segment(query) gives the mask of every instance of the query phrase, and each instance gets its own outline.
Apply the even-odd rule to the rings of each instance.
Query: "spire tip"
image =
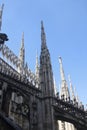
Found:
[[[70,74],[68,74],[68,78],[69,82],[71,82],[71,78]]]
[[[41,26],[43,26],[43,20],[41,20]]]
[[[62,59],[60,55],[59,58],[59,63],[62,63]]]

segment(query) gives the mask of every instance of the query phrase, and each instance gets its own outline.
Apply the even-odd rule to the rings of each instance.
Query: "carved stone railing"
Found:
[[[33,84],[37,86],[36,87],[38,86],[39,82],[38,78],[37,77],[29,68],[23,67],[21,68],[21,62],[19,58],[4,44],[2,45],[0,45],[0,51],[2,54],[2,56],[6,58],[9,62],[13,64],[11,68],[11,65],[7,65],[9,64],[4,61],[5,60],[0,59],[0,67],[4,74],[5,73],[9,75],[12,75],[13,74],[17,76],[21,75],[20,76],[23,81],[24,79],[27,80]],[[18,69],[20,69],[22,70],[22,74],[20,74],[18,73]],[[13,69],[13,66],[15,66],[15,69]]]
[[[14,65],[18,68],[20,66],[21,62],[19,58],[8,48],[5,44],[1,45],[0,46],[0,50],[4,58],[5,56],[7,59],[8,60],[12,63],[14,64],[12,65]]]
[[[56,100],[56,102],[53,106],[55,110],[55,115],[59,120],[59,118],[63,120],[63,122],[65,117],[65,120],[71,123],[74,123],[76,126],[77,124],[82,126],[82,128],[87,128],[87,111],[85,111],[83,105],[80,107],[77,106],[79,105],[75,105],[78,103],[74,104],[73,104],[71,100],[65,101],[64,100],[59,98],[55,98]]]
[[[11,67],[13,66],[11,66],[7,63],[1,58],[0,59],[0,72],[6,75],[11,77],[12,78],[17,79],[15,80],[20,80],[20,81],[25,83],[28,84],[29,83],[33,85],[33,86],[37,86],[38,82],[37,84],[37,80],[34,74],[30,72],[32,71],[28,70],[28,72],[27,72],[25,76],[25,74],[21,74],[17,72],[14,68]]]

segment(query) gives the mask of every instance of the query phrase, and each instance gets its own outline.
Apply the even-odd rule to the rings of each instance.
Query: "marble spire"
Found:
[[[24,41],[24,31],[22,35],[21,46],[19,56],[19,57],[21,61],[21,66],[24,67],[25,59],[25,54]]]
[[[61,92],[60,92],[62,97],[63,95],[65,99],[68,99],[70,96],[69,91],[65,77],[63,66],[62,62],[62,58],[60,56],[59,58],[59,62],[60,68],[61,82]]]
[[[70,92],[72,101],[74,101],[76,99],[73,88],[70,75],[68,75],[68,79],[70,84]]]
[[[55,77],[54,78],[54,93],[56,97],[57,91],[57,87]]]
[[[21,46],[19,54],[19,58],[21,63],[20,62],[20,67],[18,68],[18,72],[22,74],[24,73],[23,70],[23,69],[25,66],[25,54],[24,41],[24,31],[22,35]]]
[[[42,45],[41,43],[41,49],[47,48],[46,45],[46,35],[44,30],[43,21],[41,21],[41,41]]]
[[[43,86],[45,87],[42,87],[43,94],[49,95],[50,96],[54,95],[54,88],[53,75],[51,62],[50,55],[49,51],[46,44],[46,37],[44,29],[43,23],[41,20],[41,47],[40,62],[40,78],[42,83],[43,81]]]
[[[63,68],[62,59],[59,55],[59,59],[60,69],[61,80],[64,81],[65,81],[65,76]]]
[[[43,129],[46,130],[57,130],[58,128],[58,124],[56,120],[54,123],[53,107],[52,108],[53,101],[52,101],[53,99],[51,98],[55,96],[54,91],[54,85],[53,76],[52,67],[50,55],[49,50],[47,47],[46,42],[46,37],[44,29],[43,22],[41,22],[41,46],[40,61],[40,72],[39,70],[40,78],[40,84],[42,99],[43,99],[42,101],[43,107],[46,109],[42,109],[43,113],[42,117],[43,123],[42,122],[43,126]]]
[[[75,99],[78,104],[78,108],[79,107],[81,102],[77,93],[76,88],[77,87],[74,87]]]
[[[4,5],[3,3],[2,6],[0,8],[0,30],[1,32],[2,21],[2,17]]]

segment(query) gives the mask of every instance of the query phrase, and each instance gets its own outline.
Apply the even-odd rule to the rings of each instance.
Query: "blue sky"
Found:
[[[64,70],[65,72],[66,80],[68,80],[68,74],[70,74],[72,79],[72,83],[76,88],[76,90],[80,98],[86,105],[87,101],[87,51],[87,0],[35,0],[13,0],[15,1],[9,0],[0,0],[0,4],[4,3],[5,4],[3,14],[2,32],[4,32],[8,34],[9,40],[6,44],[10,47],[17,56],[19,53],[20,46],[22,34],[22,32],[24,32],[25,38],[25,43],[26,59],[25,59],[28,63],[29,67],[33,72],[35,68],[35,62],[36,52],[38,49],[38,55],[40,55],[41,39],[41,20],[43,20],[46,34],[47,44],[48,47],[50,52],[53,70],[54,75],[56,79],[57,85],[58,86],[60,82],[60,76],[58,58],[60,56],[62,57]]]

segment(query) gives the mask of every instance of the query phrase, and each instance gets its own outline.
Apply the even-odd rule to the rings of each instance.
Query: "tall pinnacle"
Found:
[[[2,21],[2,17],[4,5],[3,3],[0,9],[0,30],[1,32]]]
[[[61,80],[63,81],[65,80],[64,69],[63,71],[62,59],[60,56],[59,59],[60,68]]]
[[[41,86],[43,96],[50,95],[48,96],[53,96],[54,94],[54,88],[53,75],[51,63],[50,54],[48,49],[46,45],[46,37],[44,29],[43,22],[41,22],[41,47],[40,62],[40,81],[42,85]]]
[[[78,96],[76,89],[76,87],[74,87],[74,90],[76,102],[78,102],[78,104],[79,106],[81,102]]]
[[[55,97],[57,93],[57,89],[55,77],[54,78],[54,91]]]
[[[70,96],[69,91],[65,77],[62,63],[62,59],[63,58],[59,57],[60,70],[61,80],[61,96],[65,95],[64,96],[65,98],[69,98]]]
[[[72,84],[70,75],[68,75],[68,79],[70,83],[70,87],[71,99],[74,101],[76,97],[75,96]]]
[[[43,24],[43,21],[41,21],[41,40],[42,46],[41,44],[41,49],[45,49],[46,47],[46,37]]]
[[[21,67],[24,67],[25,58],[25,54],[24,41],[24,32],[22,35],[21,45],[19,57],[21,61]]]

